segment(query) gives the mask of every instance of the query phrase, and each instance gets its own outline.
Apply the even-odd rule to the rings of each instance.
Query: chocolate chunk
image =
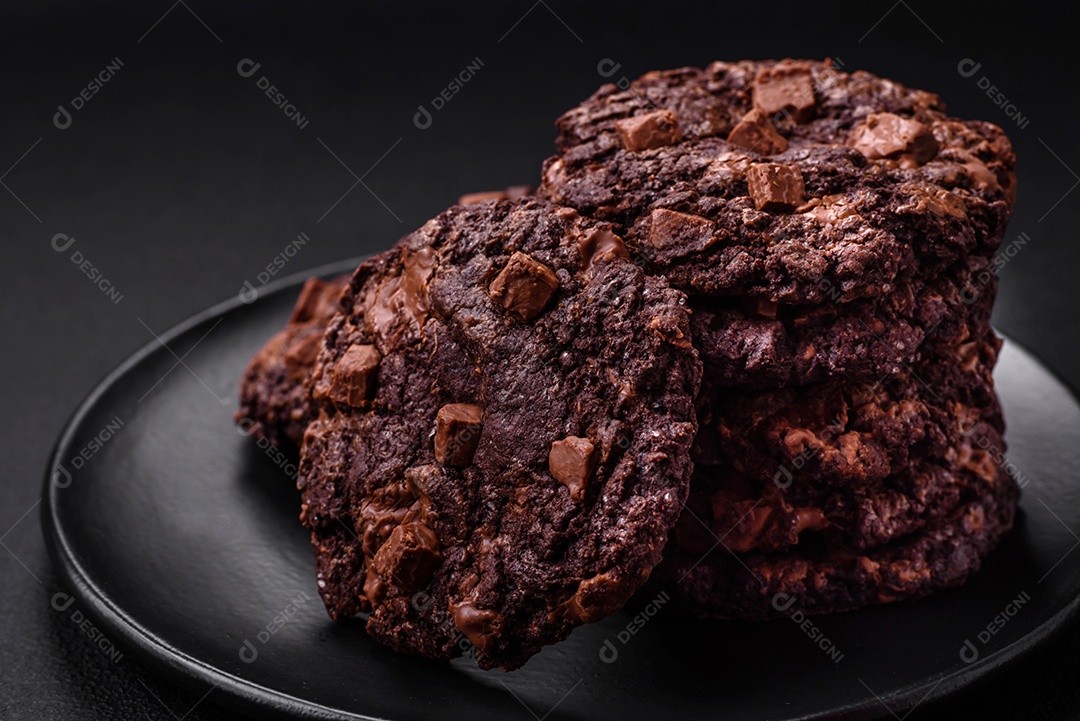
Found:
[[[375,555],[374,566],[380,575],[404,592],[411,593],[419,590],[425,586],[442,563],[439,540],[433,530],[420,523],[408,523],[397,526]]]
[[[754,313],[759,316],[774,319],[778,316],[778,304],[767,299],[759,298],[755,300]]]
[[[304,284],[289,320],[290,323],[307,323],[330,316],[336,309],[336,302],[341,292],[341,287],[340,283],[324,281],[314,277],[308,279]]]
[[[804,202],[805,193],[802,175],[798,167],[789,165],[767,163],[752,165],[746,174],[750,194],[757,209],[769,212],[781,212],[790,211]]]
[[[299,381],[309,374],[316,360],[321,344],[321,333],[313,332],[297,340],[295,344],[288,348],[283,356],[286,368],[290,378]]]
[[[935,156],[938,150],[938,143],[929,127],[913,118],[906,118],[890,113],[876,113],[867,117],[865,122],[853,130],[851,137],[852,146],[870,160],[885,158],[909,158],[917,165],[924,164]]]
[[[756,108],[749,111],[729,133],[727,141],[732,144],[762,155],[770,155],[780,153],[787,149],[788,144],[786,138],[779,133],[766,114]]]
[[[797,63],[782,63],[773,67],[760,70],[755,77],[753,92],[753,106],[769,116],[782,111],[789,114],[796,123],[805,123],[812,119],[815,113],[815,103],[813,86],[810,71],[806,65]]]
[[[492,200],[503,200],[509,197],[505,191],[481,191],[472,193],[465,194],[459,197],[458,202],[459,205],[470,205]]]
[[[363,595],[368,602],[372,604],[378,604],[382,602],[386,592],[386,585],[385,583],[372,563],[366,566],[364,570],[364,579],[362,590]]]
[[[665,109],[617,121],[615,125],[624,146],[629,151],[636,152],[674,144],[682,139],[682,135],[675,114]]]
[[[436,264],[435,252],[429,247],[422,247],[402,253],[400,274],[388,277],[367,292],[364,302],[365,307],[364,320],[370,330],[388,340],[392,340],[412,323],[417,329],[422,328],[429,316],[429,301],[426,290]]]
[[[663,208],[653,209],[650,218],[651,225],[648,242],[656,249],[675,248],[683,248],[690,251],[699,251],[705,249],[715,241],[716,237],[713,223],[705,218]]]
[[[437,426],[435,438],[435,457],[441,464],[453,466],[466,466],[471,464],[482,431],[483,410],[477,405],[454,403],[442,406],[437,414]]]
[[[514,252],[506,265],[490,285],[489,292],[492,299],[524,321],[532,320],[545,308],[560,283],[550,268],[522,252]]]
[[[606,574],[601,574],[581,581],[574,595],[568,600],[566,608],[572,617],[584,623],[592,623],[612,614],[622,606],[624,595],[621,590],[621,585]]]
[[[616,258],[629,259],[629,254],[622,239],[605,227],[599,227],[591,230],[578,240],[578,248],[582,258],[582,269],[586,270],[599,263],[608,262]]]
[[[586,439],[575,436],[569,436],[562,440],[553,442],[549,455],[549,470],[555,478],[569,489],[570,497],[575,501],[581,501],[584,496],[586,484],[594,472],[597,463],[596,450],[592,442]]]
[[[374,385],[375,377],[381,358],[376,346],[363,344],[353,344],[333,367],[331,383],[327,393],[328,397],[337,402],[361,408],[367,401]]]
[[[484,609],[477,609],[471,602],[463,602],[452,607],[452,614],[454,623],[458,630],[482,653],[486,654],[492,651],[502,627],[502,620],[498,613]]]

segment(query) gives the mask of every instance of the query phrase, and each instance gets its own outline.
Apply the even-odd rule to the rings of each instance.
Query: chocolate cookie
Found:
[[[246,368],[240,384],[240,406],[234,418],[242,430],[267,439],[276,445],[299,445],[305,429],[315,415],[310,403],[309,376],[319,350],[324,329],[338,308],[337,301],[347,281],[345,277],[326,281],[313,277],[305,283],[286,326],[274,336],[253,357]]]
[[[729,466],[698,466],[685,513],[676,528],[680,549],[703,553],[720,537],[730,551],[783,551],[798,546],[840,547],[860,551],[882,545],[944,519],[959,505],[990,495],[998,477],[994,458],[1004,457],[1002,434],[982,422],[973,429],[971,438],[964,438],[940,457],[924,456],[914,458],[897,472],[864,485],[843,485],[779,473],[768,479],[753,478]]]
[[[991,124],[948,117],[938,97],[860,72],[845,74],[828,63],[787,60],[712,64],[703,70],[688,68],[647,74],[624,89],[609,84],[557,121],[559,155],[546,161],[539,194],[590,216],[615,223],[646,268],[665,275],[674,285],[703,296],[747,296],[781,304],[832,304],[891,293],[908,279],[933,277],[969,255],[989,256],[1000,242],[1015,197],[1014,154],[1004,132]]]
[[[935,591],[962,585],[980,566],[983,560],[1012,527],[1019,488],[1003,469],[997,466],[998,479],[989,495],[965,501],[938,522],[893,542],[862,551],[836,544],[802,545],[788,553],[733,552],[713,538],[713,549],[706,553],[680,548],[677,533],[669,544],[662,564],[655,569],[651,583],[668,591],[683,610],[701,617],[759,619],[776,617],[799,611],[809,614],[843,611],[873,604],[919,598]]]
[[[730,464],[753,480],[794,479],[801,483],[864,486],[897,474],[919,458],[944,459],[977,424],[989,426],[1000,434],[1004,428],[1000,405],[994,391],[992,372],[1001,343],[988,327],[978,337],[871,382],[836,380],[808,385],[751,392],[718,393],[711,402],[699,401],[699,421],[702,429],[696,444],[696,461],[699,465]]]
[[[313,393],[321,414],[305,433],[300,474],[304,522],[312,532],[322,596],[334,618],[368,610],[367,628],[374,637],[398,650],[443,659],[474,650],[480,667],[516,668],[544,645],[564,638],[576,625],[597,620],[618,609],[647,578],[685,501],[692,470],[690,450],[696,429],[693,401],[699,389],[701,366],[692,347],[685,296],[631,263],[620,238],[609,227],[543,201],[489,201],[451,208],[402,241],[398,247],[364,263],[352,278],[313,372]]]
[[[774,388],[806,384],[829,379],[876,382],[884,376],[977,336],[988,324],[997,289],[997,277],[990,271],[991,259],[975,256],[964,259],[934,278],[903,281],[889,294],[844,303],[796,306],[749,298],[692,298],[692,332],[706,371],[705,378],[714,392],[751,388]]]

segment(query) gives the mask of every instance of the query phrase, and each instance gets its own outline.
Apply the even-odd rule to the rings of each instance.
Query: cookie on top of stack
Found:
[[[997,285],[988,269],[1015,201],[1014,155],[1002,131],[991,124],[948,117],[938,97],[860,72],[846,74],[825,63],[789,60],[711,64],[708,68],[649,73],[622,90],[610,84],[558,120],[557,155],[545,162],[539,198],[471,197],[359,268],[336,306],[310,300],[337,296],[342,284],[306,289],[292,323],[254,359],[242,385],[242,413],[272,440],[302,440],[303,519],[313,532],[322,596],[334,618],[369,611],[368,631],[396,649],[445,658],[471,648],[483,666],[516,667],[543,645],[617,609],[643,583],[667,589],[689,612],[714,618],[764,618],[789,611],[826,612],[919,596],[964,582],[1012,524],[1018,489],[1002,468],[1004,423],[990,376],[1000,344],[988,323]],[[463,427],[474,451],[457,464],[439,447]],[[317,364],[306,339],[326,328]]]

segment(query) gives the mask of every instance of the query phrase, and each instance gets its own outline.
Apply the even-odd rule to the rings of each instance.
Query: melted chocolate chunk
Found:
[[[710,246],[717,239],[714,224],[705,218],[663,208],[652,210],[650,217],[649,243],[656,249],[680,249],[684,252],[698,252]]]
[[[756,108],[748,112],[731,131],[728,135],[727,141],[732,144],[761,155],[771,155],[781,153],[788,148],[788,142],[776,129],[765,113]]]
[[[380,360],[380,354],[373,345],[357,344],[351,347],[334,366],[331,374],[332,378],[326,396],[337,402],[360,408],[367,402],[373,387]]]
[[[769,163],[752,165],[747,172],[747,181],[751,197],[757,209],[769,212],[789,212],[803,203],[805,196],[803,178],[797,166]]]
[[[421,523],[408,523],[397,526],[375,555],[373,564],[376,571],[388,582],[405,592],[415,592],[426,586],[442,562],[439,541],[434,531]]]
[[[549,459],[549,469],[552,475],[569,490],[570,496],[574,501],[581,501],[584,496],[587,483],[595,471],[597,459],[596,449],[593,443],[586,439],[575,436],[569,436],[552,444]]]
[[[529,321],[541,313],[558,287],[559,282],[554,273],[549,267],[537,261],[525,253],[515,252],[500,273],[491,283],[489,293],[492,298],[523,321]]]
[[[488,653],[493,651],[502,629],[502,620],[498,613],[490,610],[478,609],[470,602],[464,602],[453,606],[452,615],[455,626],[469,641],[478,650],[482,653]]]
[[[930,128],[915,119],[902,117],[891,113],[876,113],[867,117],[865,122],[852,131],[851,142],[852,146],[870,160],[885,158],[909,158],[916,164],[920,165],[932,159],[940,147]]]
[[[472,463],[472,459],[479,441],[483,426],[483,409],[476,405],[457,403],[444,405],[437,414],[437,428],[435,436],[435,457],[441,464],[455,466],[466,466]]]
[[[673,144],[679,141],[682,137],[675,115],[669,110],[660,110],[646,114],[624,119],[617,122],[616,127],[626,149],[633,152],[643,151]]]
[[[753,106],[767,115],[783,112],[790,115],[795,123],[806,123],[815,116],[815,99],[811,72],[807,65],[800,63],[781,63],[773,67],[760,70],[754,79],[753,94]]]
[[[587,270],[598,264],[610,262],[616,259],[629,260],[629,253],[621,238],[606,227],[592,228],[582,235],[577,244],[581,259],[581,267]]]

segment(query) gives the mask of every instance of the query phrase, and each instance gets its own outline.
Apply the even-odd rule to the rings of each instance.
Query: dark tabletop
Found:
[[[165,0],[105,8],[73,3],[9,2],[0,22],[0,257],[5,463],[0,464],[0,718],[215,719],[228,715],[214,701],[175,687],[127,657],[113,663],[66,614],[53,611],[49,600],[60,588],[44,549],[38,517],[41,478],[52,443],[81,398],[117,363],[174,324],[252,283],[383,248],[467,192],[536,182],[541,161],[552,152],[553,119],[607,80],[717,59],[830,56],[847,69],[860,68],[941,94],[954,114],[991,120],[1006,128],[1019,154],[1020,198],[1005,244],[1026,233],[1003,263],[996,326],[1037,352],[1074,387],[1080,387],[1080,328],[1075,319],[1080,242],[1076,232],[1080,153],[1074,27],[1051,7],[1011,2],[1004,16],[967,3],[953,12],[926,0],[849,4],[811,11],[812,3],[709,3],[709,10],[678,2],[595,5],[556,0],[445,4],[424,10],[405,2],[381,10],[350,2],[324,6]],[[1073,622],[1053,640],[993,679],[944,702],[927,702],[910,715],[1034,719],[1080,718],[1080,624]]]

